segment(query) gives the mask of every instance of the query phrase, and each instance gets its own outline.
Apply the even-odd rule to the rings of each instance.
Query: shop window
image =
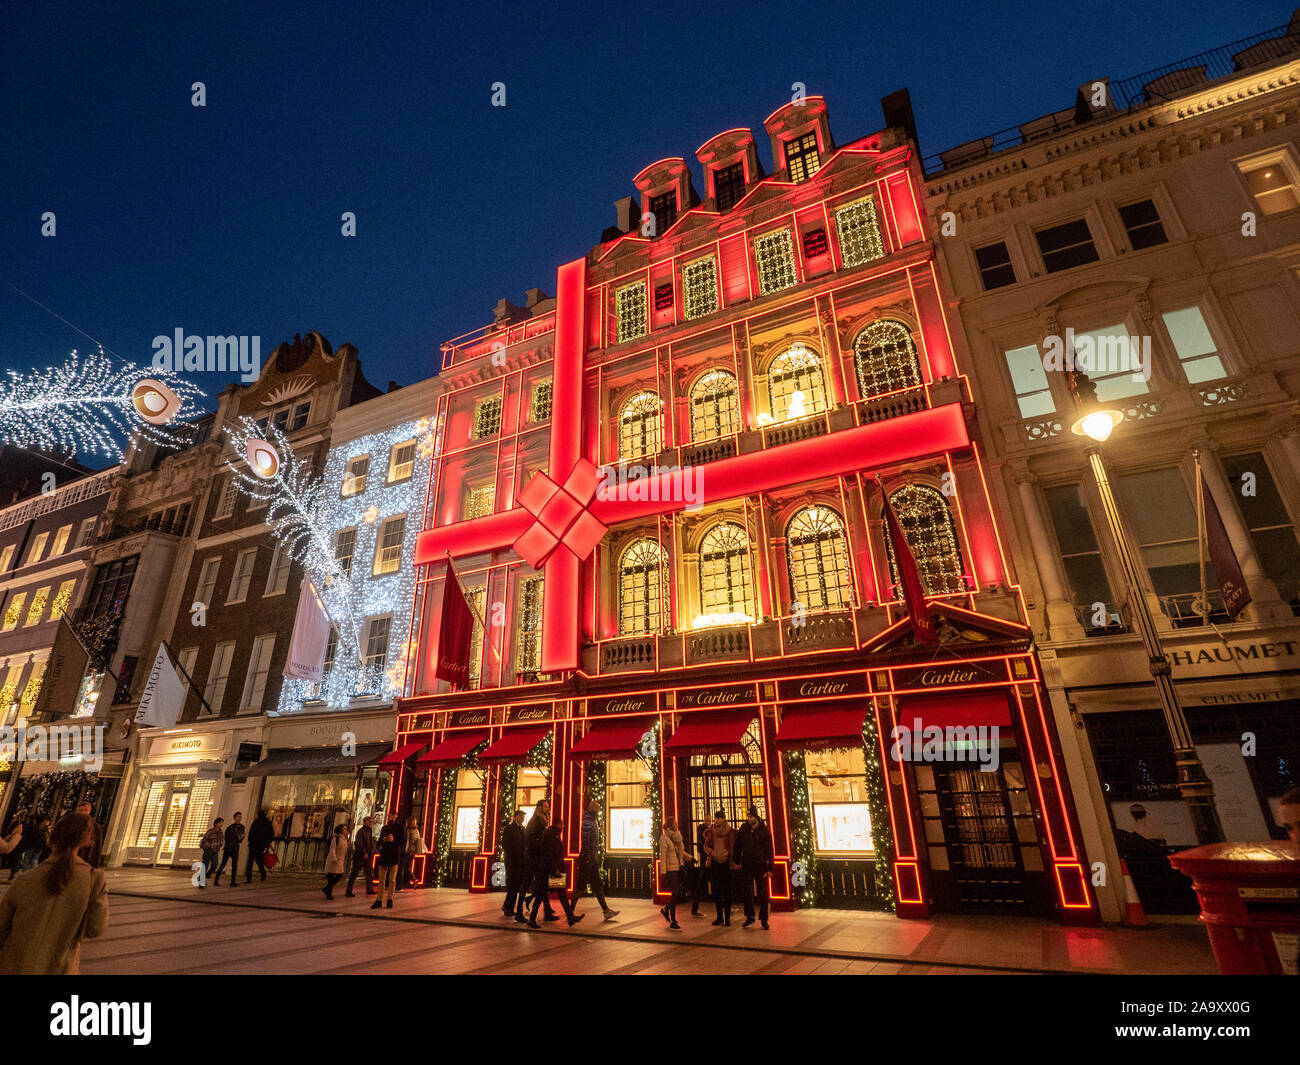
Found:
[[[1199,597],[1200,577],[1196,512],[1181,471],[1175,466],[1119,476],[1115,478],[1116,493],[1124,513],[1129,537],[1137,543],[1155,592],[1164,600],[1163,605],[1173,619],[1200,619],[1191,614],[1192,599]]]
[[[810,132],[785,142],[784,147],[785,162],[790,181],[796,183],[801,183],[809,179],[819,171],[821,164],[815,133]]]
[[[51,586],[43,586],[34,593],[27,611],[25,627],[35,626],[41,622],[48,600]]]
[[[482,778],[474,771],[462,769],[457,772],[453,806],[452,847],[456,849],[476,849],[479,844],[482,828],[482,805],[484,786]]]
[[[859,333],[854,343],[854,360],[861,397],[867,399],[906,389],[918,387],[922,382],[920,363],[916,346],[910,331],[903,323],[888,319],[881,319],[870,324]]]
[[[1046,271],[1050,273],[1097,261],[1099,257],[1086,220],[1079,219],[1037,231],[1035,235]]]
[[[344,577],[349,576],[355,552],[357,529],[354,527],[340,530],[336,533],[335,542],[335,560],[339,570]]]
[[[626,461],[657,454],[660,449],[660,402],[656,392],[642,391],[631,397],[623,406],[619,416],[619,459]]]
[[[714,170],[714,187],[717,211],[726,212],[732,209],[744,195],[745,187],[744,165],[742,161]]]
[[[60,527],[57,531],[51,547],[49,557],[54,558],[64,553],[71,533],[72,526],[70,523]]]
[[[87,598],[86,613],[88,617],[121,616],[131,589],[138,561],[138,555],[99,566],[94,583]]]
[[[347,498],[362,494],[365,490],[370,460],[370,455],[361,455],[349,460],[346,467],[341,490],[341,497]]]
[[[1251,195],[1261,211],[1267,215],[1279,213],[1300,207],[1300,194],[1297,190],[1297,182],[1292,174],[1292,168],[1282,152],[1277,157],[1267,162],[1238,163]]]
[[[1148,393],[1149,366],[1143,368],[1139,337],[1130,337],[1126,325],[1115,324],[1093,330],[1075,333],[1074,346],[1076,365],[1085,372],[1096,387],[1097,400],[1102,403]],[[1091,355],[1080,354],[1081,342],[1085,338],[1091,341]],[[1090,346],[1083,344],[1082,351],[1087,354]]]
[[[386,482],[392,484],[399,483],[410,479],[413,475],[416,446],[416,441],[412,439],[396,445],[390,450],[390,458]]]
[[[882,257],[885,253],[873,198],[868,196],[838,209],[834,214],[843,268],[852,268]]]
[[[1162,313],[1162,317],[1188,382],[1194,384],[1221,379],[1227,375],[1225,365],[1199,307],[1194,306]]]
[[[787,228],[773,231],[755,239],[754,244],[755,257],[758,273],[760,295],[766,295],[794,285],[797,281],[793,243],[791,230]]]
[[[232,475],[224,481],[216,510],[214,514],[214,520],[220,520],[232,517],[234,513],[238,491],[238,483]]]
[[[386,519],[382,524],[376,542],[376,548],[372,570],[374,576],[386,575],[400,570],[406,525],[406,515],[399,515]]]
[[[544,576],[536,575],[524,579],[521,583],[519,609],[519,629],[517,651],[517,671],[521,676],[536,677],[541,671],[541,660]]]
[[[1035,344],[1004,351],[1005,357],[1021,418],[1035,418],[1054,413],[1056,408],[1039,350]]]
[[[220,716],[235,646],[234,640],[217,644],[213,653],[213,657],[204,691],[203,699],[206,704],[205,711]]]
[[[251,655],[248,662],[246,678],[240,705],[241,710],[257,710],[261,708],[271,664],[276,638],[275,632],[257,636],[254,641]]]
[[[836,855],[855,855],[874,852],[874,846],[866,783],[864,749],[860,746],[851,749],[809,752],[805,753],[805,765],[816,851],[821,854]]]
[[[891,494],[890,501],[916,563],[925,593],[931,595],[960,593],[966,590],[961,556],[954,522],[949,506],[942,493],[928,486],[908,485]],[[892,582],[897,586],[899,582],[897,567],[889,537],[885,536],[885,542]]]
[[[247,598],[257,553],[257,548],[250,548],[239,553],[236,558],[234,572],[228,594],[227,604],[244,602]]]
[[[549,791],[549,778],[546,770],[540,767],[520,766],[517,770],[514,809],[525,811],[525,825],[531,818],[538,802],[546,797]]]
[[[821,413],[827,408],[823,372],[819,356],[801,343],[796,343],[772,361],[767,372],[771,416],[778,420],[791,420]]]
[[[32,546],[27,557],[26,565],[31,565],[39,562],[42,558],[47,541],[49,536],[48,532],[37,533],[32,542]]]
[[[615,292],[616,343],[621,343],[644,335],[647,331],[647,302],[645,282],[639,281],[622,287]]]
[[[665,233],[676,221],[678,208],[676,191],[652,197],[650,201],[650,212],[655,218],[655,228],[654,235],[659,236]]]
[[[984,291],[989,291],[1015,283],[1016,279],[1007,244],[1001,241],[973,249]]]
[[[1168,239],[1153,201],[1147,199],[1121,206],[1118,210],[1133,250],[1139,250],[1165,243]]]
[[[287,544],[283,542],[277,542],[269,568],[267,582],[263,595],[270,596],[283,594],[286,590],[292,562],[292,558]]]
[[[1300,613],[1300,547],[1295,528],[1263,454],[1253,452],[1223,458],[1223,466],[1229,483],[1232,487],[1244,522],[1250,533],[1265,575],[1274,582],[1282,599]],[[1253,489],[1249,494],[1243,490],[1248,484]]]
[[[607,838],[607,851],[612,852],[646,852],[652,849],[651,833],[652,815],[649,799],[652,777],[650,768],[643,759],[636,759],[606,762]]]
[[[501,424],[502,404],[501,398],[498,396],[481,399],[475,406],[473,435],[476,440],[499,434]]]
[[[621,635],[641,635],[660,632],[666,612],[668,559],[666,551],[653,539],[640,539],[629,545],[622,553],[619,564],[619,631]]]
[[[1075,608],[1086,630],[1090,633],[1120,627],[1122,622],[1100,551],[1095,531],[1081,486],[1075,483],[1046,488],[1044,495],[1056,536],[1058,548]]]
[[[794,613],[796,602],[806,613],[846,609],[850,603],[851,593],[847,545],[842,520],[834,510],[824,506],[809,506],[797,511],[788,524],[786,532],[788,569],[792,599],[791,609]]]
[[[754,606],[749,565],[749,539],[744,529],[734,522],[725,522],[714,526],[704,536],[700,551],[699,573],[701,612],[706,620],[720,619],[733,622],[753,622]]]
[[[2,631],[8,632],[16,628],[19,623],[28,594],[24,591],[12,595],[4,615]]]
[[[207,779],[197,779],[193,785],[184,829],[181,834],[178,846],[182,849],[198,849],[203,836],[211,825],[213,818],[212,814],[214,803],[212,798],[215,782]]]
[[[95,671],[88,674],[84,677],[75,702],[72,717],[77,718],[87,718],[95,714],[105,675],[104,671]]]
[[[717,271],[716,260],[712,255],[687,264],[683,269],[682,276],[685,302],[684,315],[686,320],[693,320],[713,313],[719,308]]]
[[[165,780],[154,780],[150,782],[148,792],[142,805],[141,818],[136,832],[135,847],[151,847],[156,843],[161,825],[164,796],[169,783]]]
[[[72,578],[61,583],[51,605],[50,616],[51,621],[60,619],[68,612],[76,586],[76,579]]]
[[[690,393],[691,413],[691,440],[703,441],[731,435],[739,430],[739,417],[738,386],[734,375],[724,370],[712,370],[702,375],[693,386]]]
[[[488,484],[472,488],[467,492],[464,517],[465,520],[487,516],[494,512],[495,502],[495,484]]]
[[[529,420],[533,423],[539,423],[551,419],[552,407],[553,381],[550,379],[536,383],[531,394]]]

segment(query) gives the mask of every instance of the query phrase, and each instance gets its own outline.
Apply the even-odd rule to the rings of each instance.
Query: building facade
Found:
[[[967,354],[995,474],[989,484],[999,507],[1012,516],[1012,552],[1024,580],[1031,620],[1090,853],[1114,868],[1126,857],[1147,908],[1196,910],[1186,879],[1170,873],[1162,851],[1197,842],[1177,785],[1173,751],[1143,645],[1134,629],[1131,594],[1141,595],[1151,608],[1194,743],[1214,785],[1219,818],[1228,840],[1276,838],[1276,798],[1300,782],[1300,425],[1300,281],[1300,167],[1295,126],[1300,115],[1300,22],[1131,78],[1080,85],[1075,106],[950,150],[934,160],[925,184],[926,212],[955,301],[962,352]],[[1129,361],[1086,365],[1100,400],[1126,416],[1101,447],[1130,545],[1140,560],[1140,589],[1129,593],[1083,440],[1070,432],[1076,412],[1059,359],[1085,352],[1130,352]],[[1212,569],[1203,600],[1196,465],[1198,457],[1253,601],[1235,620],[1227,615]]]
[[[400,700],[391,810],[414,819],[431,847],[414,874],[483,891],[500,883],[500,830],[513,811],[549,796],[574,859],[583,808],[597,800],[606,873],[616,894],[658,895],[657,842],[663,818],[675,818],[688,842],[717,809],[738,825],[751,805],[770,823],[777,855],[772,887],[777,903],[877,907],[914,917],[936,911],[1035,913],[1091,922],[1098,912],[1014,572],[1004,555],[976,443],[977,413],[949,332],[913,149],[894,129],[835,144],[821,97],[782,106],[763,125],[775,168],[766,174],[750,129],[724,131],[695,152],[704,180],[700,196],[683,157],[648,165],[596,249],[559,269],[553,300],[534,290],[525,309],[502,302],[493,326],[444,345],[443,452],[429,491],[407,697]],[[474,610],[469,686],[459,691],[434,676],[449,558]],[[882,492],[897,511],[940,629],[938,647],[919,646],[899,597],[897,568],[882,523]],[[987,740],[923,752],[921,736],[960,727]]]

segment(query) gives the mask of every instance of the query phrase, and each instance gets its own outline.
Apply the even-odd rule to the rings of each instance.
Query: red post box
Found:
[[[1186,850],[1170,856],[1171,865],[1192,878],[1218,968],[1224,975],[1241,975],[1294,973],[1300,946],[1300,845],[1285,841],[1217,843]]]

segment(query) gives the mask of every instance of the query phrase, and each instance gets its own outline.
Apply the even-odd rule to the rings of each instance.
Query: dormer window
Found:
[[[713,176],[717,211],[722,212],[728,211],[736,205],[744,195],[745,185],[744,166],[743,162],[737,162],[732,165],[716,169]]]
[[[821,164],[815,133],[809,132],[785,142],[784,148],[786,165],[790,180],[795,183],[804,182],[816,174],[820,168]]]
[[[655,220],[655,228],[653,236],[663,235],[675,222],[677,218],[677,196],[675,190],[666,193],[652,197],[650,203],[650,210]]]

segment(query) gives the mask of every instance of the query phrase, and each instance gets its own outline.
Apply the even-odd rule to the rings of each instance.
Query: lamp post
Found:
[[[1106,441],[1123,418],[1122,410],[1104,407],[1097,400],[1094,386],[1083,373],[1076,371],[1070,376],[1070,384],[1080,415],[1071,427],[1072,432],[1093,442],[1088,449],[1089,461],[1124,575],[1131,614],[1142,639],[1174,751],[1179,791],[1188,808],[1199,844],[1222,842],[1224,837],[1214,804],[1213,788],[1196,751],[1188,724],[1171,677],[1171,666],[1162,649],[1159,636],[1145,598],[1137,566],[1116,503],[1099,445]]]

